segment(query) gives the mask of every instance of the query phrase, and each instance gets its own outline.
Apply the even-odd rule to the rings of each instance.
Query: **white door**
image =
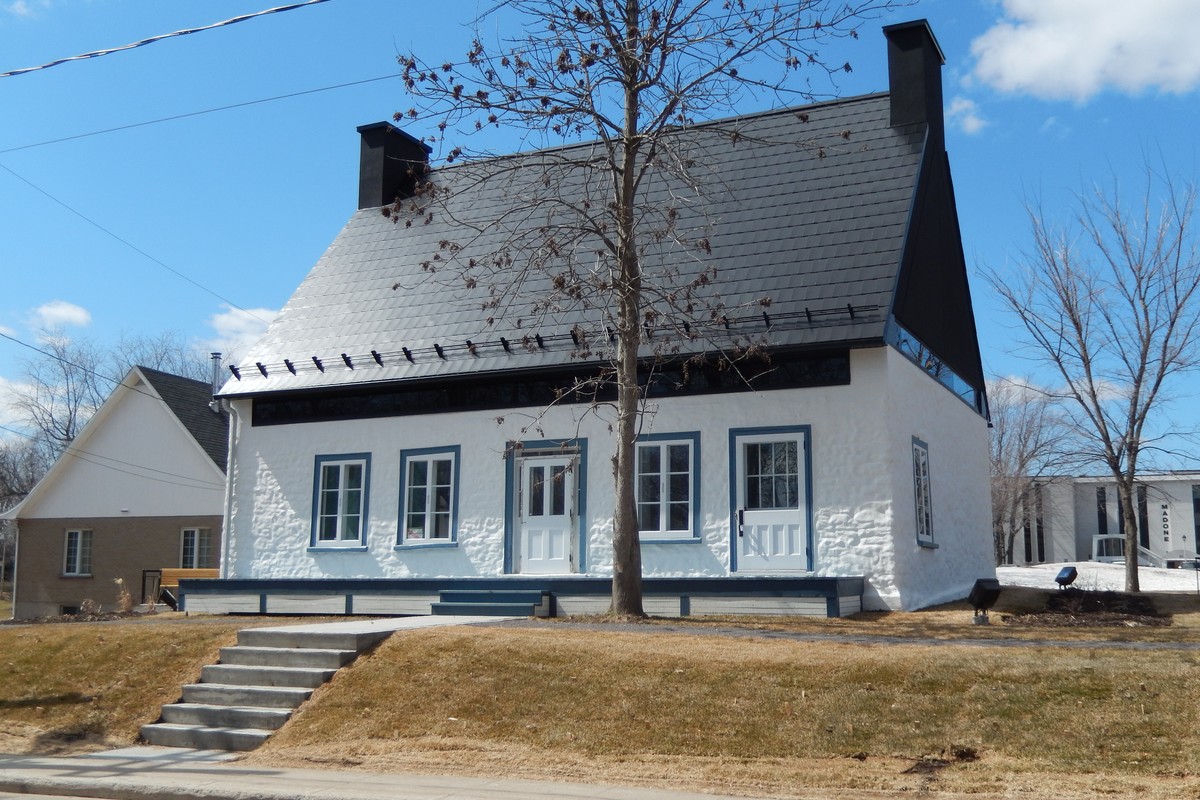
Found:
[[[517,536],[518,540],[516,572],[532,574],[559,574],[576,572],[576,567],[575,480],[574,458],[569,456],[557,457],[528,457],[521,461],[518,504]]]
[[[735,440],[736,456],[736,572],[792,572],[809,570],[807,479],[807,435],[802,432],[737,436]]]

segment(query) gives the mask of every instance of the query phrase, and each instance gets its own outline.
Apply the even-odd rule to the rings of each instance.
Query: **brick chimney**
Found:
[[[945,63],[945,57],[927,21],[922,19],[883,27],[888,42],[889,89],[891,100],[891,112],[890,123],[893,127],[922,122],[928,125],[931,133],[939,138],[944,137],[944,121],[941,68]]]
[[[431,148],[388,122],[381,122],[357,127],[361,140],[360,152],[359,209],[380,207],[391,204],[398,198],[404,199],[413,195],[417,182],[428,168],[428,158]]]

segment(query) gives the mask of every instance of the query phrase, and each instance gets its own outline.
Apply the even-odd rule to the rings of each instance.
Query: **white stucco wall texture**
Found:
[[[612,441],[606,414],[582,406],[461,413],[254,427],[250,423],[250,400],[236,400],[223,572],[227,578],[370,578],[503,576],[508,496],[506,446],[509,441],[586,440],[586,457],[580,473],[585,537],[580,574],[611,576]],[[736,521],[730,507],[730,429],[809,426],[814,576],[866,576],[865,608],[915,608],[965,596],[976,578],[994,576],[991,554],[986,421],[890,347],[851,351],[852,384],[845,386],[670,398],[651,406],[644,422],[644,434],[699,433],[699,537],[694,541],[643,545],[644,576],[729,576]],[[461,446],[457,545],[436,547],[397,545],[402,449]],[[370,453],[366,546],[355,550],[310,548],[316,457]],[[917,546],[911,446],[914,435],[929,444],[936,548]]]

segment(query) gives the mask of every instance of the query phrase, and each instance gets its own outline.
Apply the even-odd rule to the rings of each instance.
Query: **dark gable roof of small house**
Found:
[[[695,270],[697,262],[716,268],[716,288],[729,310],[729,335],[764,336],[773,348],[816,350],[881,344],[894,318],[936,351],[955,350],[950,365],[980,389],[982,378],[940,120],[898,121],[892,92],[734,118],[689,128],[677,134],[695,159],[704,187],[700,199],[679,205],[681,230],[707,225],[711,254],[670,243],[652,248],[643,260],[647,271]],[[433,170],[430,181],[443,189],[471,185],[471,191],[451,192],[450,209],[437,208],[431,219],[392,221],[375,206],[355,213],[224,388],[224,396],[485,375],[516,370],[532,372],[580,363],[570,331],[577,327],[603,341],[606,323],[594,313],[564,310],[535,319],[527,309],[533,292],[498,310],[483,308],[487,287],[464,288],[450,266],[431,276],[423,265],[446,252],[441,242],[462,243],[459,259],[488,255],[511,231],[512,214],[538,192],[547,173],[563,198],[580,195],[581,170],[559,171],[564,153],[576,158],[596,144]],[[937,80],[935,105],[940,113],[940,53],[923,23],[895,26],[922,36],[924,80]],[[649,208],[662,209],[681,188],[662,175],[644,187]],[[939,304],[947,290],[958,308],[949,327],[923,315],[944,316]],[[490,168],[503,176],[476,183],[480,169]],[[520,225],[533,226],[540,217],[531,213]],[[915,234],[912,226],[924,220],[924,235]]]
[[[222,472],[226,470],[228,443],[228,414],[224,411],[215,412],[208,406],[212,399],[212,387],[210,383],[186,378],[139,365],[138,369],[162,399],[167,406]]]

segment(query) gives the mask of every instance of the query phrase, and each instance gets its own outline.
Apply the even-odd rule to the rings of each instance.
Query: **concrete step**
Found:
[[[142,738],[151,745],[173,747],[180,747],[234,751],[246,751],[255,749],[271,735],[272,731],[257,729],[233,729],[169,723],[155,723],[142,726],[140,730]]]
[[[217,728],[276,730],[284,724],[292,713],[292,709],[188,703],[176,703],[163,706],[161,714],[163,723],[201,726]]]
[[[220,663],[248,666],[294,667],[329,669],[337,669],[350,663],[357,657],[357,652],[352,650],[300,648],[260,647],[238,646],[220,648]]]
[[[311,696],[313,690],[309,688],[231,685],[211,683],[185,685],[182,690],[182,698],[185,703],[232,706],[244,706],[295,709]]]
[[[466,616],[502,616],[531,617],[535,615],[535,605],[526,603],[477,603],[455,602],[440,602],[431,604],[431,615]]]
[[[238,634],[238,646],[262,647],[347,650],[361,652],[391,635],[391,630],[374,630],[320,631],[291,628],[261,628],[240,630]]]
[[[207,683],[259,687],[292,687],[315,688],[330,680],[336,672],[336,669],[327,669],[292,667],[248,666],[231,664],[205,665],[201,671],[201,683]]]

